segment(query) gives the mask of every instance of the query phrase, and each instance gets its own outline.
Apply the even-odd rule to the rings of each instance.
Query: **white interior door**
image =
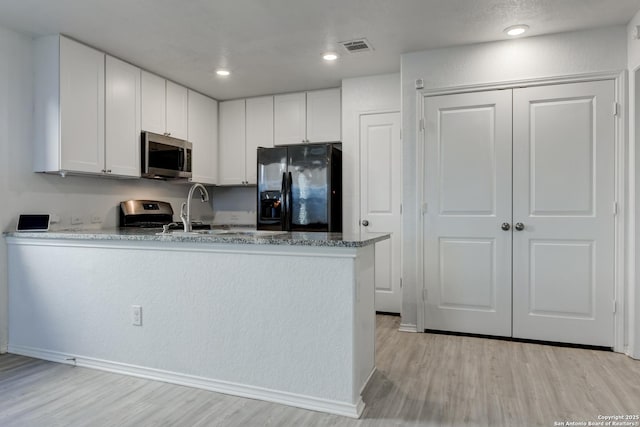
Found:
[[[511,336],[511,231],[502,229],[502,223],[511,224],[511,130],[511,90],[484,92],[427,97],[424,106],[425,118],[424,199],[426,203],[424,221],[425,328],[429,329],[504,336]]]
[[[614,218],[614,117],[612,110],[614,99],[614,81],[599,81],[519,89],[514,90],[513,223],[522,223],[525,229],[513,231],[513,337],[604,346],[613,346]]]
[[[402,174],[401,170],[402,154],[400,134],[400,114],[396,112],[365,115],[361,116],[360,125],[360,151],[361,165],[360,170],[361,196],[360,207],[361,229],[362,233],[375,232],[391,233],[391,238],[375,244],[375,311],[400,313],[401,305],[401,290],[400,286],[401,270],[401,205],[402,189],[401,184]]]

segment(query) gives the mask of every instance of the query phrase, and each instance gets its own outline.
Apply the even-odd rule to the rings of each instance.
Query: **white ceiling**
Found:
[[[62,33],[221,100],[249,96],[338,86],[343,78],[399,71],[401,53],[449,46],[506,39],[502,29],[521,22],[530,26],[529,36],[622,24],[626,24],[640,7],[640,0],[156,0],[0,0],[0,24],[33,35]],[[336,42],[366,37],[376,50],[369,53],[343,54],[337,63],[327,64],[320,57],[325,50],[341,51]],[[233,72],[229,78],[219,78],[213,73],[217,67],[227,67]]]

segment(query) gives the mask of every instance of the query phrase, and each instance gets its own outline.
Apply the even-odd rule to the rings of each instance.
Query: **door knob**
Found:
[[[369,221],[367,220],[363,220],[362,219],[361,224],[366,227],[367,226],[369,225]]]
[[[511,227],[509,223],[505,222],[501,224],[501,229],[505,231],[511,230],[510,229]]]
[[[515,230],[520,231],[524,230],[525,226],[523,223],[519,222],[514,225]]]

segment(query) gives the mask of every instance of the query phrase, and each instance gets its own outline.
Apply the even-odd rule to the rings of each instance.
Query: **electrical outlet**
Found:
[[[132,310],[132,324],[135,326],[142,326],[142,307],[139,305],[133,305],[131,306]]]
[[[72,216],[71,219],[71,225],[76,225],[83,224],[83,220],[81,216]]]
[[[102,221],[102,219],[100,215],[92,215],[91,218],[91,223],[101,223]]]

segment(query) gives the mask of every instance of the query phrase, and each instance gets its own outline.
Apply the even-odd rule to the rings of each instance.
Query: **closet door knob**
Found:
[[[516,223],[514,227],[517,231],[521,231],[524,230],[525,226],[523,223],[519,222],[517,223]]]
[[[501,224],[501,229],[505,231],[511,230],[510,229],[511,227],[509,223],[505,222]]]

